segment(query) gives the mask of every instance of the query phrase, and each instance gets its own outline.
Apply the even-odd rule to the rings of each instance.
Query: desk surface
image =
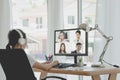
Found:
[[[53,68],[47,71],[50,73],[54,73],[67,74],[80,75],[89,76],[96,75],[100,75],[109,74],[107,73],[111,74],[115,74],[120,73],[120,68],[108,67],[101,68],[95,67],[90,67],[87,66],[83,67],[76,67],[62,68]],[[38,69],[35,69],[34,67],[34,71],[40,72],[42,70]]]

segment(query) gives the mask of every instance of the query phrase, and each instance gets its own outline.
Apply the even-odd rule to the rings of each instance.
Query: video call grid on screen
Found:
[[[83,30],[79,28],[74,28],[76,29],[67,29],[59,30],[55,30],[54,35],[54,54],[57,55],[66,55],[70,56],[74,55],[87,56],[88,54],[88,33]],[[79,51],[77,51],[77,47],[81,47]],[[77,35],[78,36],[80,37],[78,41],[77,39]],[[79,34],[80,32],[80,36]]]

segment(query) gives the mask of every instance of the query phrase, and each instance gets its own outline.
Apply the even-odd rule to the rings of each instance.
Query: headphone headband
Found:
[[[14,30],[17,31],[20,36],[19,40],[18,38],[18,43],[22,45],[26,44],[25,43],[25,40],[22,33],[19,29]]]
[[[18,29],[15,30],[19,33],[21,39],[22,37],[23,39],[23,35],[22,32]]]

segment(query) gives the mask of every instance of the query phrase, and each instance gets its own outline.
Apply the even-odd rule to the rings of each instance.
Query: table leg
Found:
[[[100,80],[100,75],[93,75],[92,78],[92,80]]]
[[[115,74],[109,74],[109,76],[108,80],[116,80],[117,73],[113,73]]]

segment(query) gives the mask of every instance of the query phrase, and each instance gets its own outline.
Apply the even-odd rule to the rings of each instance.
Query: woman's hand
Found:
[[[51,61],[47,61],[41,64],[47,64],[54,63],[54,65],[58,65],[56,64],[60,63],[56,60],[52,62]]]
[[[57,60],[54,61],[49,64],[45,64],[49,67],[47,67],[48,70],[51,69],[51,68],[59,63]]]
[[[52,62],[53,67],[54,66],[58,64],[59,63],[58,60],[56,60]]]

